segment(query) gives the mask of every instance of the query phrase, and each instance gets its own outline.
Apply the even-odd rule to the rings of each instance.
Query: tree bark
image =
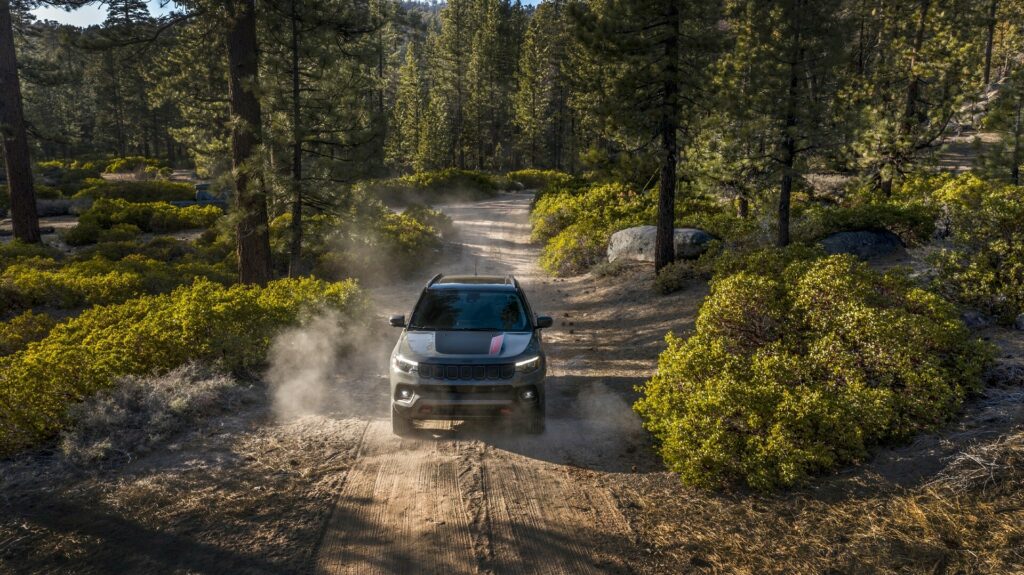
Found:
[[[782,248],[790,244],[790,224],[791,198],[794,180],[794,169],[797,151],[796,128],[798,124],[797,110],[798,106],[799,76],[799,66],[802,59],[801,36],[799,32],[795,34],[793,53],[790,65],[789,85],[787,95],[782,150],[782,166],[783,172],[778,207],[778,222],[777,245]]]
[[[36,208],[36,203],[26,129],[24,119],[21,92],[13,36],[13,26],[9,0],[0,0],[0,128],[9,193],[14,238],[27,243],[39,243],[41,238]]]
[[[292,170],[293,199],[291,211],[289,258],[289,277],[298,277],[303,274],[301,257],[302,237],[302,220],[303,198],[302,175],[302,155],[301,102],[299,64],[299,41],[298,19],[296,9],[296,0],[291,0],[291,27],[292,101],[293,147]]]
[[[679,84],[678,69],[679,47],[679,10],[676,2],[669,2],[666,13],[666,20],[669,29],[664,44],[664,52],[665,58],[663,84],[664,99],[660,124],[662,155],[655,247],[655,269],[656,273],[675,260],[674,239],[675,213],[674,215],[677,173],[678,149],[677,135],[679,127]]]
[[[232,118],[232,155],[237,207],[240,212],[237,227],[237,251],[241,283],[265,285],[270,279],[271,274],[266,195],[258,178],[252,177],[259,168],[256,153],[261,141],[261,107],[255,91],[258,80],[256,21],[254,0],[228,0],[229,24],[227,39],[229,74],[229,99]]]
[[[999,0],[992,0],[990,7],[987,25],[987,32],[985,48],[985,58],[983,80],[984,87],[988,88],[991,78],[991,70],[995,29],[997,24],[997,18]]]
[[[1014,130],[1014,144],[1012,156],[1011,179],[1012,183],[1016,186],[1020,185],[1021,146],[1022,126],[1022,108],[1024,108],[1024,96],[1018,94],[1016,104],[1016,112]]]

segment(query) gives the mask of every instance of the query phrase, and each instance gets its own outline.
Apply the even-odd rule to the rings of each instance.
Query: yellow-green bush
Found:
[[[654,219],[656,207],[656,192],[641,193],[628,186],[620,184],[595,185],[581,193],[574,190],[561,190],[545,195],[537,203],[531,215],[532,232],[531,237],[533,241],[546,243],[541,256],[541,266],[550,273],[558,275],[569,275],[583,272],[603,259],[608,241],[612,233],[621,229],[649,223]]]
[[[195,189],[193,185],[185,183],[166,181],[111,181],[92,179],[85,182],[86,186],[73,196],[79,198],[86,197],[96,199],[120,199],[132,202],[159,202],[192,200],[195,196]]]
[[[411,207],[401,214],[395,213],[378,201],[359,196],[344,213],[311,215],[303,218],[303,237],[302,256],[307,269],[326,279],[353,277],[365,280],[393,278],[418,269],[435,258],[441,245],[439,230],[434,225],[452,230],[450,219],[438,211],[420,206]],[[291,214],[285,213],[273,220],[270,225],[271,247],[275,269],[282,273],[287,269],[290,240]],[[382,261],[388,262],[386,266],[380,266]]]
[[[22,242],[18,240],[14,240],[6,242],[0,242],[0,271],[15,263],[28,259],[57,260],[60,256],[60,251],[54,248],[41,243],[37,244],[31,244]]]
[[[157,159],[140,156],[126,156],[112,159],[106,166],[104,171],[110,173],[128,173],[144,171],[148,169],[153,169],[158,170],[161,166],[161,162]]]
[[[953,249],[945,249],[929,258],[938,272],[934,288],[963,304],[987,313],[1004,323],[1012,323],[1015,317],[1024,311],[1024,188],[986,181],[969,174],[947,182],[934,192],[935,199],[944,205]]]
[[[352,280],[333,284],[311,279],[291,279],[272,282],[265,287],[242,285],[227,287],[202,279],[168,294],[142,297],[116,305],[94,307],[55,327],[45,339],[29,344],[27,348],[0,360],[0,453],[8,453],[53,436],[66,423],[69,406],[109,386],[119,376],[162,373],[190,361],[216,363],[233,370],[257,368],[263,361],[272,337],[283,327],[294,324],[305,314],[324,308],[335,310],[347,319],[360,318],[366,305],[359,289]]]
[[[930,240],[935,231],[939,211],[935,204],[916,201],[907,203],[889,202],[865,203],[846,206],[831,206],[815,205],[799,211],[794,218],[795,224],[793,234],[798,241],[814,242],[836,232],[858,230],[886,230],[898,235],[906,245],[914,246],[924,244]]]
[[[41,314],[28,311],[5,322],[0,322],[0,356],[9,355],[25,348],[29,343],[43,339],[57,322],[54,318],[47,314]]]
[[[120,199],[99,199],[81,216],[77,225],[64,233],[63,238],[66,243],[75,246],[87,245],[99,241],[123,241],[131,239],[140,231],[158,233],[164,233],[188,229],[210,227],[223,213],[220,208],[213,206],[194,206],[179,207],[163,202],[135,203]],[[126,226],[134,226],[134,230]]]
[[[401,177],[361,182],[356,188],[370,197],[389,204],[429,203],[450,198],[459,199],[482,199],[494,196],[500,187],[496,178],[486,173],[450,168],[443,170],[417,173]]]
[[[0,275],[0,309],[26,309],[40,306],[58,308],[74,308],[90,305],[117,303],[136,296],[169,291],[182,284],[190,283],[197,278],[204,278],[224,284],[235,281],[235,275],[224,266],[193,262],[168,263],[137,255],[130,255],[116,262],[101,257],[69,263],[63,266],[54,260],[28,259],[7,267]]]
[[[762,274],[746,271],[717,279],[698,316],[695,333],[686,340],[668,335],[668,346],[659,359],[657,374],[638,390],[643,394],[634,407],[657,440],[664,462],[688,484],[709,487],[737,482],[761,490],[796,484],[811,475],[862,460],[870,446],[932,428],[950,419],[967,393],[979,387],[983,371],[993,354],[987,345],[972,339],[951,304],[913,285],[903,274],[878,274],[849,255],[812,260],[796,259],[779,274]],[[754,270],[779,259],[777,253],[747,267]]]
[[[562,187],[569,185],[576,181],[576,177],[566,173],[555,170],[525,169],[521,170],[509,172],[504,177],[511,182],[517,182],[527,189],[541,190],[549,186]]]

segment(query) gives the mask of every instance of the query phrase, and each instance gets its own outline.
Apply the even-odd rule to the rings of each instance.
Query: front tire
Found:
[[[540,435],[544,433],[546,428],[546,411],[543,404],[528,416],[526,424],[526,432],[531,435]]]
[[[393,406],[391,417],[392,431],[396,436],[403,437],[408,437],[412,435],[415,428],[411,420],[399,414]]]

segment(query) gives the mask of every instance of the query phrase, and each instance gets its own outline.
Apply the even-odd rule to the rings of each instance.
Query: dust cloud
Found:
[[[333,312],[326,312],[316,316],[299,326],[282,332],[273,340],[268,356],[270,366],[265,377],[271,389],[274,413],[280,418],[287,419],[320,412],[326,401],[332,379],[337,370],[341,355],[344,330],[340,315]]]

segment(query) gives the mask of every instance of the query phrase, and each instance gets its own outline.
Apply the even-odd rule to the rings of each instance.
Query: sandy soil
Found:
[[[952,455],[980,439],[1007,433],[1024,420],[1019,388],[1001,389],[971,405],[962,423],[908,445],[879,451],[871,462],[800,490],[768,497],[742,493],[708,493],[684,488],[663,467],[630,407],[637,386],[650,376],[667,331],[689,331],[707,287],[699,285],[667,297],[653,293],[649,269],[637,266],[610,280],[587,276],[561,280],[543,276],[536,266],[538,247],[528,244],[528,194],[505,194],[491,201],[445,207],[460,231],[458,242],[438,270],[447,273],[516,273],[538,312],[556,317],[555,327],[544,333],[550,360],[547,432],[538,438],[495,424],[434,424],[403,440],[390,434],[385,360],[398,333],[385,327],[364,337],[363,354],[333,377],[330,392],[313,412],[292,420],[276,417],[265,398],[233,416],[208,422],[159,451],[111,469],[75,469],[45,451],[0,463],[0,573],[485,573],[506,574],[648,573],[877,572],[868,559],[902,552],[895,548],[858,546],[853,523],[882,514],[896,498],[927,483]],[[370,289],[382,327],[388,314],[409,311],[426,277]],[[1020,338],[997,332],[1009,357],[1021,353]],[[1024,505],[1010,506],[1000,517],[1024,522]],[[1014,565],[1012,552],[995,570]]]

